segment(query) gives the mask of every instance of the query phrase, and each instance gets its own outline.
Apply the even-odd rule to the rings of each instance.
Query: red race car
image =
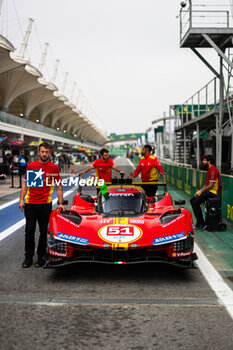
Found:
[[[118,264],[154,262],[165,262],[185,267],[191,267],[198,256],[193,252],[194,236],[191,211],[181,207],[186,201],[174,201],[178,208],[174,207],[171,195],[167,192],[165,183],[155,183],[161,193],[148,198],[141,186],[146,187],[146,183],[134,183],[130,180],[118,179],[108,187],[108,193],[103,195],[100,191],[97,197],[79,192],[74,195],[72,206],[65,211],[57,209],[52,212],[50,217],[47,240],[48,246],[48,259],[45,267],[55,267],[78,262],[92,262]]]

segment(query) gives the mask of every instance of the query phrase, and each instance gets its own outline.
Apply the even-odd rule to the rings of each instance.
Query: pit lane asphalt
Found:
[[[132,265],[110,265],[80,264],[69,266],[54,270],[46,270],[32,266],[28,269],[22,269],[24,242],[24,227],[20,229],[2,241],[0,247],[0,320],[1,324],[0,333],[0,350],[17,349],[50,349],[54,350],[73,349],[131,349],[135,350],[152,349],[232,349],[233,339],[233,322],[223,306],[219,302],[215,294],[210,288],[198,269],[184,270],[170,265],[154,264]],[[121,159],[124,165],[127,160]],[[72,195],[67,198],[71,201]]]

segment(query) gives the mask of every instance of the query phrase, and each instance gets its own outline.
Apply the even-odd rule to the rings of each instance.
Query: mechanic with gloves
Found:
[[[109,158],[109,151],[104,148],[100,150],[100,154],[101,158],[95,160],[88,168],[83,171],[79,172],[80,177],[84,174],[95,168],[96,170],[96,176],[98,179],[102,179],[106,182],[111,182],[112,176],[112,169],[113,169],[119,173],[124,173],[123,171],[116,166],[111,158]]]
[[[40,234],[37,250],[38,259],[35,264],[35,267],[42,267],[45,263],[44,256],[46,252],[47,238],[47,231],[49,218],[52,208],[52,194],[55,184],[57,188],[58,207],[64,210],[63,201],[63,192],[61,183],[61,179],[58,166],[48,160],[51,154],[50,145],[45,142],[40,144],[38,153],[39,157],[39,160],[28,164],[22,187],[20,194],[19,208],[23,211],[24,210],[26,220],[25,235],[25,258],[22,265],[23,268],[27,268],[32,265],[35,248],[35,237],[36,221],[39,224]],[[27,200],[24,201],[25,195]]]
[[[160,174],[165,174],[163,169],[157,157],[156,157],[151,154],[152,148],[150,145],[145,145],[142,150],[142,156],[137,167],[133,173],[130,173],[131,178],[136,178],[139,174],[141,171],[141,178],[142,182],[157,182]],[[148,186],[149,185],[142,186],[144,189],[147,196],[154,196],[157,190],[157,186],[153,184],[154,185]]]
[[[208,170],[207,172],[206,183],[201,189],[196,192],[194,197],[190,200],[197,222],[195,228],[200,231],[204,230],[207,226],[203,218],[202,210],[201,209],[200,205],[204,202],[209,198],[216,198],[219,190],[221,177],[219,172],[217,168],[213,165],[214,163],[214,157],[211,155],[206,155],[205,157],[204,155],[202,162],[204,165]]]

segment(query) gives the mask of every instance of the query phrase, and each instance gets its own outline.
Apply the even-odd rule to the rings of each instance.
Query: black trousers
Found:
[[[214,198],[218,195],[216,195],[208,191],[205,191],[199,196],[191,198],[190,202],[192,206],[194,214],[197,220],[197,221],[196,225],[199,226],[203,225],[205,223],[200,205],[205,202],[208,198]]]
[[[47,230],[48,226],[49,218],[52,208],[52,203],[45,204],[25,204],[25,211],[24,209],[26,221],[25,234],[25,257],[32,258],[34,254],[35,250],[35,235],[36,223],[38,222],[39,226],[40,234],[37,250],[37,254],[39,257],[43,257],[46,251],[47,239]]]
[[[153,184],[152,185],[148,184],[143,185],[143,183],[139,186],[142,187],[145,192],[147,197],[154,197],[157,191],[158,187],[157,185]]]

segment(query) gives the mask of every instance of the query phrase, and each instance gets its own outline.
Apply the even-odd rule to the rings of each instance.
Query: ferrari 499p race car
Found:
[[[107,196],[99,192],[98,196],[93,196],[79,192],[74,195],[72,206],[65,211],[57,209],[52,212],[50,217],[47,237],[48,253],[48,259],[45,267],[55,267],[78,262],[92,262],[118,264],[154,262],[165,262],[190,268],[197,257],[193,251],[194,241],[194,234],[192,224],[192,216],[189,210],[180,206],[185,201],[175,201],[176,209],[173,205],[173,199],[166,189],[166,183],[155,183],[161,193],[148,198],[141,186],[145,187],[146,183],[134,183],[129,179],[120,179],[108,186]]]

